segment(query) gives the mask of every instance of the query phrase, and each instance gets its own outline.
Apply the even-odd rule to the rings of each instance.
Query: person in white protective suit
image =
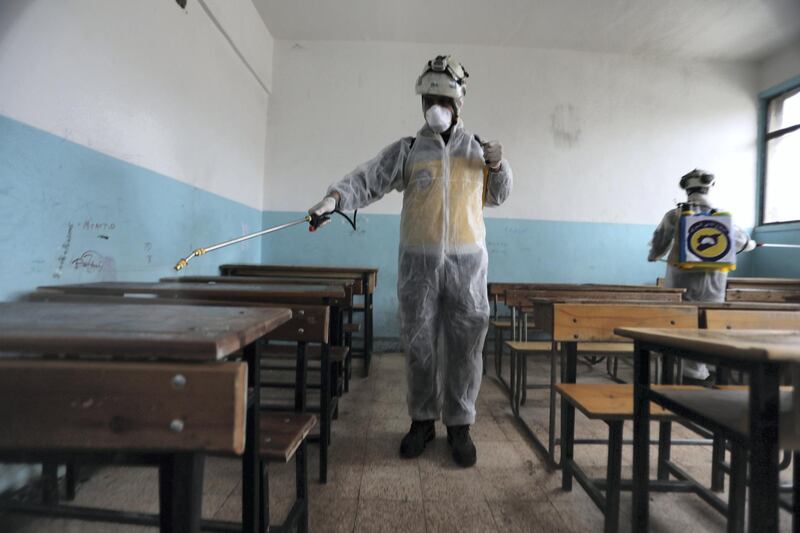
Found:
[[[467,467],[476,464],[476,451],[468,430],[475,420],[475,404],[482,377],[482,351],[489,318],[487,291],[487,256],[483,207],[501,205],[511,193],[512,171],[502,156],[502,146],[497,140],[482,144],[478,138],[465,130],[461,118],[467,72],[452,56],[439,56],[427,63],[416,83],[416,94],[421,95],[425,124],[414,137],[405,137],[384,148],[375,158],[361,165],[329,188],[325,198],[308,211],[313,215],[323,215],[337,208],[348,210],[370,205],[392,190],[403,192],[397,288],[401,333],[406,352],[407,404],[412,423],[408,433],[401,441],[400,454],[406,458],[418,457],[435,436],[434,423],[441,416],[447,428],[447,439],[457,464]]]
[[[652,262],[660,259],[668,252],[665,286],[669,288],[686,288],[684,296],[685,301],[716,302],[724,302],[726,293],[727,272],[719,271],[685,270],[677,267],[679,250],[676,235],[676,226],[679,221],[681,206],[667,212],[653,234],[648,260]],[[679,184],[687,193],[687,203],[693,210],[707,212],[713,209],[708,197],[709,188],[714,185],[715,179],[713,174],[697,169],[682,176]],[[685,383],[710,384],[710,373],[705,364],[687,360],[683,360],[683,379]],[[735,249],[739,253],[753,250],[757,245],[742,228],[734,226],[733,238]]]

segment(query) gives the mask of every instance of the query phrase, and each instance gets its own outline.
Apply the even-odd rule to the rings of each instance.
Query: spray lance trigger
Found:
[[[331,222],[329,214],[318,215],[312,214],[306,217],[309,223],[308,232],[314,232],[321,227]]]
[[[347,220],[347,221],[355,232],[357,229],[356,222],[358,209],[354,211],[352,219],[338,208],[331,212],[320,215],[309,214],[306,218],[309,222],[309,231],[314,232],[321,227],[331,222],[331,214],[337,213]]]

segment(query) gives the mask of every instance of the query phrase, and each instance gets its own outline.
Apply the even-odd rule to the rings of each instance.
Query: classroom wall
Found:
[[[773,54],[759,64],[759,82],[760,90],[766,90],[792,79],[800,79],[800,39]],[[753,252],[752,269],[754,275],[770,277],[781,277],[800,278],[800,250],[759,248]],[[758,242],[786,244],[800,244],[800,223],[792,223],[757,227],[754,231],[754,236]]]
[[[194,248],[257,229],[261,225],[268,95],[272,81],[272,38],[250,1],[189,0],[185,11],[173,0],[139,0],[131,2],[101,2],[90,0],[5,0],[0,3],[0,211],[5,219],[0,227],[0,299],[9,300],[40,285],[105,280],[154,280],[173,273],[171,266]],[[192,262],[192,273],[214,273],[220,261],[259,261],[260,246],[250,243]],[[31,470],[0,465],[0,491],[22,485],[30,478]]]
[[[777,51],[764,60],[759,63],[759,90],[761,91],[769,89],[786,81],[795,77],[800,76],[800,38],[798,40]]]
[[[275,45],[274,78],[268,133],[268,165],[264,220],[267,225],[296,217],[322,197],[328,185],[402,135],[413,135],[423,123],[419,99],[414,93],[414,83],[426,59],[447,51],[462,59],[470,74],[463,116],[467,128],[485,139],[500,138],[515,174],[514,192],[505,206],[486,210],[490,259],[489,280],[651,283],[664,272],[664,263],[647,264],[647,243],[662,214],[684,197],[677,184],[679,176],[695,167],[711,169],[720,177],[714,196],[720,206],[732,211],[741,227],[754,226],[754,188],[757,69],[751,64],[690,62],[634,56],[552,50],[387,43],[297,42],[278,40]],[[376,336],[396,337],[396,259],[401,195],[394,193],[359,213],[360,230],[352,235],[343,221],[307,236],[301,228],[263,239],[263,260],[284,263],[371,265],[381,268],[376,305]]]
[[[0,209],[7,219],[0,232],[4,271],[11,274],[0,277],[0,297],[6,299],[42,284],[102,280],[156,279],[170,273],[175,261],[195,248],[257,229],[261,225],[268,95],[272,80],[272,38],[251,3],[189,0],[185,11],[172,0],[128,2],[13,0],[0,3]],[[218,253],[215,260],[259,261],[260,247],[252,243]],[[209,257],[192,264],[192,273],[213,273],[218,263]]]

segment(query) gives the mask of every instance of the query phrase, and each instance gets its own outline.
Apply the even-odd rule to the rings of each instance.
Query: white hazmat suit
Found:
[[[484,154],[480,143],[464,129],[460,118],[451,128],[447,142],[426,124],[414,138],[406,137],[386,147],[372,160],[361,165],[328,190],[328,194],[339,193],[339,208],[347,210],[361,208],[378,200],[392,189],[403,193],[397,293],[399,302],[401,333],[407,353],[408,409],[412,420],[436,420],[441,415],[446,426],[471,425],[475,419],[475,404],[482,376],[482,349],[488,325],[487,270],[488,261],[482,205],[495,206],[503,204],[512,189],[512,172],[505,160],[484,179]]]

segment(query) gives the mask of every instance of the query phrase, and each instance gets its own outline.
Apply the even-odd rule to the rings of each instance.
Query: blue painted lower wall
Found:
[[[4,217],[0,230],[0,260],[3,274],[0,278],[0,299],[8,300],[39,285],[106,280],[153,280],[174,274],[172,267],[178,259],[199,247],[259,229],[262,218],[261,211],[204,191],[171,178],[98,152],[0,115],[0,212]],[[192,274],[215,274],[219,263],[230,261],[256,262],[260,261],[260,244],[251,242],[197,259],[190,266]]]
[[[490,281],[585,282],[608,283],[651,284],[665,272],[665,263],[647,263],[648,244],[655,228],[650,225],[568,222],[488,218],[486,222]],[[360,215],[358,221],[358,231],[354,232],[342,218],[334,217],[333,222],[316,233],[308,233],[302,226],[270,235],[262,241],[262,257],[265,262],[285,264],[372,266],[380,269],[375,300],[375,331],[377,337],[396,337],[398,333],[396,314],[397,257],[399,237],[399,215]],[[264,226],[271,226],[300,217],[302,212],[264,212]],[[747,257],[743,257],[737,274],[744,275],[750,272]]]
[[[261,223],[261,211],[214,195],[152,171],[116,159],[0,115],[0,212],[4,216],[0,228],[0,300],[11,300],[44,284],[109,280],[153,280],[174,274],[172,267],[179,257],[199,246],[216,242],[257,229]],[[191,273],[215,274],[221,262],[259,262],[260,246],[253,242],[245,246],[231,248],[197,260],[191,264]],[[34,466],[0,465],[0,492],[23,486],[40,470]]]
[[[800,278],[800,249],[758,248],[753,253],[753,270],[758,276],[769,277]],[[800,245],[800,223],[785,224],[759,227],[754,230],[753,235],[756,241],[760,243],[791,244]]]

